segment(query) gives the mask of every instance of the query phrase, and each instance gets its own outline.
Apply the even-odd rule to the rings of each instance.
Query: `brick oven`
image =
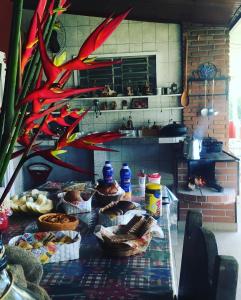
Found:
[[[179,200],[179,217],[180,225],[185,220],[187,211],[189,209],[195,209],[202,212],[204,221],[211,229],[216,229],[237,230],[236,202],[236,198],[239,191],[238,181],[239,167],[239,161],[234,157],[225,152],[219,154],[218,158],[216,154],[214,159],[210,159],[211,155],[207,159],[203,158],[199,162],[209,162],[214,168],[215,181],[218,186],[222,187],[222,191],[213,187],[205,184],[202,186],[193,190],[188,189],[187,186],[189,179],[193,174],[190,171],[190,165],[191,161],[184,159],[179,159],[177,163],[177,192]],[[195,173],[198,175],[202,174],[202,166],[201,168],[201,173]],[[198,166],[195,163],[197,171]]]
[[[200,135],[203,137],[211,137],[223,142],[223,147],[225,151],[221,152],[220,155],[203,157],[200,161],[207,160],[211,162],[210,167],[214,172],[215,183],[224,188],[219,191],[204,185],[201,189],[187,190],[187,185],[190,174],[190,162],[184,158],[177,159],[177,174],[176,178],[177,190],[179,200],[179,223],[182,224],[186,217],[186,213],[188,209],[196,209],[202,212],[204,221],[212,229],[237,230],[236,201],[238,193],[239,171],[239,161],[233,156],[228,153],[228,99],[229,77],[229,32],[228,28],[219,26],[212,26],[193,24],[183,24],[183,37],[186,36],[188,40],[188,57],[187,61],[189,98],[189,104],[183,109],[183,122],[187,126],[189,135]],[[214,110],[219,112],[217,116],[210,116],[204,117],[199,113],[205,104],[205,97],[204,93],[205,87],[203,80],[195,76],[195,72],[201,65],[207,62],[214,64],[218,71],[215,77],[214,89],[215,91],[212,98],[212,87],[213,83],[210,79],[207,83],[207,93],[206,102],[207,108],[211,106],[213,101]]]

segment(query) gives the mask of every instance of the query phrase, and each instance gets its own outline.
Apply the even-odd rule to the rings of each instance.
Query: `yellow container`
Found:
[[[160,217],[162,214],[162,187],[160,184],[154,183],[148,183],[147,185],[146,183],[145,196],[145,207],[147,212],[152,216],[156,218]]]

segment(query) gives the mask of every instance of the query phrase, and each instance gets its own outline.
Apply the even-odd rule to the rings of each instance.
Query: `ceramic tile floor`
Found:
[[[241,298],[241,262],[241,208],[241,204],[239,199],[238,206],[238,215],[239,225],[238,232],[214,232],[216,239],[218,247],[219,254],[226,255],[230,255],[234,256],[237,260],[239,264],[239,272],[237,289],[236,300],[240,300]],[[179,281],[179,277],[181,260],[183,241],[183,232],[178,232],[177,246],[176,244],[174,247],[174,256],[176,268],[176,279],[177,285]]]

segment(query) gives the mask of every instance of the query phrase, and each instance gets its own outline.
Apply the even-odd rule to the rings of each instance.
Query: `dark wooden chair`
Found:
[[[215,237],[212,232],[202,227],[202,217],[201,213],[194,211],[189,211],[187,216],[184,239],[182,259],[180,276],[178,294],[178,300],[235,300],[237,281],[238,267],[238,263],[233,257],[219,256]]]

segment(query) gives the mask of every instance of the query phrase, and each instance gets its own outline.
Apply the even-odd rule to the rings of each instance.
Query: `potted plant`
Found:
[[[50,162],[78,172],[90,172],[65,162],[59,156],[67,153],[68,147],[83,148],[91,150],[112,151],[112,150],[96,145],[122,136],[116,132],[102,132],[79,137],[72,133],[74,129],[90,110],[69,110],[65,99],[84,93],[103,89],[103,87],[75,88],[68,88],[64,87],[74,70],[80,70],[98,68],[107,66],[120,61],[106,62],[96,62],[92,59],[89,59],[89,55],[102,45],[127,15],[129,10],[114,17],[108,17],[92,32],[81,47],[76,57],[66,62],[57,63],[49,58],[46,48],[57,18],[68,8],[67,0],[39,0],[31,21],[26,41],[22,41],[23,47],[21,47],[20,31],[23,7],[23,0],[14,0],[13,5],[13,16],[10,43],[10,51],[8,55],[6,76],[4,93],[0,116],[0,182],[2,182],[11,158],[21,157],[0,199],[1,206],[23,164],[30,158],[40,156]],[[62,126],[67,126],[66,131],[56,139],[55,145],[43,150],[40,146],[38,139],[39,132],[51,136],[55,135],[48,126],[53,120]],[[74,121],[71,125],[65,120],[67,116],[73,117]],[[21,145],[21,150],[15,151],[16,141]],[[58,116],[54,115],[56,111],[60,112]]]

